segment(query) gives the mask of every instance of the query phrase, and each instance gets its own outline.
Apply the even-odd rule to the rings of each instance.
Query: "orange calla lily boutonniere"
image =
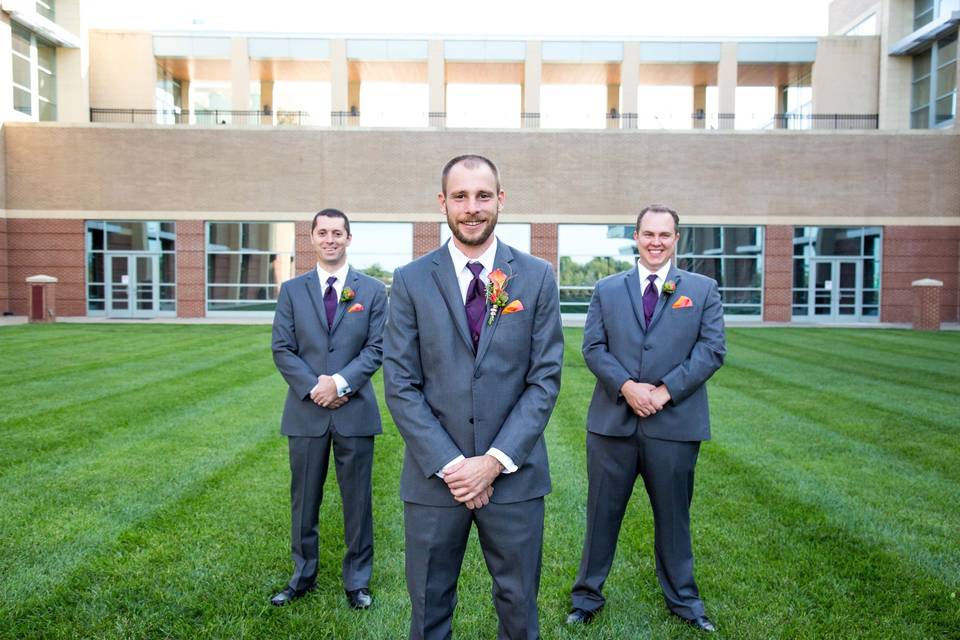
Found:
[[[365,309],[364,305],[360,303],[356,303],[348,308],[347,313],[352,313],[364,311]]]
[[[512,313],[523,310],[523,306],[519,299],[513,301],[508,304],[509,296],[505,288],[507,283],[510,278],[501,269],[496,269],[489,274],[489,281],[486,292],[487,298],[490,304],[490,313],[488,317],[488,326],[493,324],[498,311],[502,309],[505,314]]]
[[[692,300],[686,296],[682,295],[672,304],[672,308],[676,309],[683,308],[689,308],[694,306]]]

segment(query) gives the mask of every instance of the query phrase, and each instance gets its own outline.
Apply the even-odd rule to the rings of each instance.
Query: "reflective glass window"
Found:
[[[207,222],[206,263],[206,294],[208,311],[273,311],[281,283],[294,276],[295,262],[295,224],[291,222],[277,223]]]

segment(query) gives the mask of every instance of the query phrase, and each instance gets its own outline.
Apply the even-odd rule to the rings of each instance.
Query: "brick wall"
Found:
[[[56,296],[58,316],[86,316],[84,221],[59,219],[6,219],[7,270],[9,309],[17,315],[27,315],[29,311],[29,288],[25,281],[28,276],[43,274],[58,278]]]
[[[310,240],[312,218],[308,221],[295,221],[295,275],[303,274],[316,267],[317,262],[316,253]],[[349,258],[349,248],[348,250],[348,260]]]
[[[413,223],[413,258],[415,259],[424,255],[437,248],[440,244],[440,226],[439,222],[417,222]]]
[[[792,251],[793,227],[784,225],[770,225],[765,228],[764,262],[763,266],[764,290],[763,320],[773,322],[790,322],[792,313]]]
[[[539,257],[549,262],[553,265],[554,273],[556,276],[558,272],[558,229],[557,224],[547,223],[533,223],[531,226],[531,251],[532,255]]]
[[[204,289],[205,271],[204,259],[205,247],[204,221],[200,220],[176,221],[177,276],[177,315],[184,318],[205,316],[205,293]]]
[[[926,277],[944,282],[941,295],[940,318],[943,322],[958,322],[958,271],[960,267],[960,226],[946,227],[887,227],[883,228],[881,322],[912,322],[916,295],[910,283]]]
[[[0,218],[0,313],[10,311],[8,283],[8,271],[7,267],[8,263],[7,252],[7,218]]]

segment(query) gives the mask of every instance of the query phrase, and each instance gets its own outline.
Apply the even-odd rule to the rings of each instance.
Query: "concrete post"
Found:
[[[540,90],[542,78],[542,44],[538,41],[528,41],[526,45],[526,54],[524,66],[524,83],[522,89],[522,104],[521,123],[523,128],[539,128],[540,118]]]
[[[446,88],[445,75],[444,42],[439,40],[430,40],[428,44],[428,56],[427,67],[429,91],[429,127],[444,128],[446,115],[445,108],[445,92]]]
[[[717,72],[718,94],[718,120],[720,129],[734,128],[735,124],[734,120],[736,111],[735,99],[737,84],[738,69],[737,54],[737,42],[723,42],[721,46],[721,52]]]
[[[638,97],[640,46],[638,42],[625,42],[623,50],[623,60],[621,64],[621,79],[622,93],[621,116],[621,128],[629,128],[633,129],[637,128],[638,108]]]
[[[331,39],[330,44],[331,103],[331,124],[336,127],[345,125],[349,111],[348,94],[348,67],[346,53],[346,41],[342,39]]]
[[[693,129],[701,129],[705,128],[706,118],[706,85],[695,85],[693,88],[693,107],[692,111],[693,119]]]
[[[231,88],[232,92],[231,99],[231,109],[238,111],[246,111],[251,109],[250,102],[250,63],[248,51],[248,42],[246,37],[232,37],[231,42]]]
[[[56,288],[57,278],[45,275],[36,275],[25,278],[29,286],[30,293],[29,302],[29,322],[43,323],[56,321]]]

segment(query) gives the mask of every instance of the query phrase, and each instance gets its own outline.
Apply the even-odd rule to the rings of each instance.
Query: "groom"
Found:
[[[450,638],[458,578],[471,528],[475,525],[488,570],[492,574],[494,603],[499,617],[498,639],[533,640],[539,637],[537,604],[544,520],[544,499],[551,487],[543,433],[559,392],[563,347],[557,286],[550,264],[500,243],[493,232],[505,198],[495,164],[483,156],[469,155],[452,158],[443,169],[438,201],[453,235],[446,245],[395,271],[384,345],[385,400],[406,445],[400,490],[404,506],[406,575],[412,611],[409,637],[413,640],[444,640]]]
[[[694,579],[689,513],[694,487],[694,470],[701,442],[710,438],[706,381],[722,365],[725,352],[723,309],[715,280],[675,268],[671,263],[679,237],[677,212],[663,205],[650,205],[639,213],[634,236],[639,254],[637,268],[598,281],[587,314],[582,351],[588,367],[597,379],[587,417],[588,504],[586,534],[580,567],[572,592],[572,609],[566,621],[570,625],[589,623],[606,604],[601,591],[611,567],[624,513],[638,476],[643,479],[653,511],[656,572],[669,611],[684,621],[708,633],[716,628],[707,616]]]

